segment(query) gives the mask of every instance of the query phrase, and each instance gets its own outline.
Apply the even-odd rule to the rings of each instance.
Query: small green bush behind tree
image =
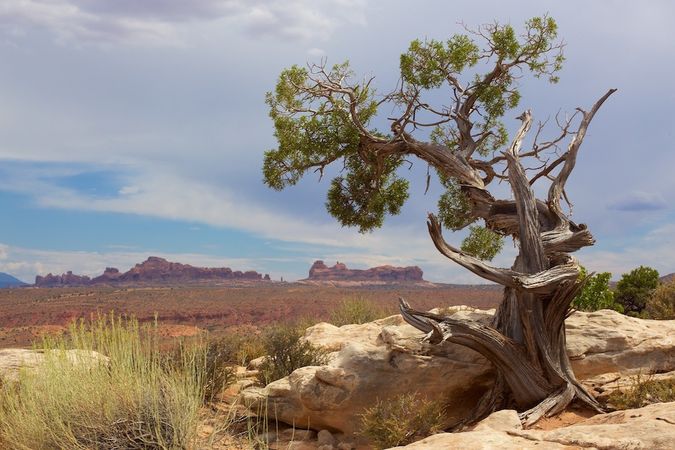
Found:
[[[658,286],[659,282],[659,273],[655,269],[645,266],[641,266],[628,273],[623,274],[621,280],[617,283],[615,300],[622,305],[626,314],[635,316],[639,316],[644,309],[648,300]]]
[[[362,297],[351,297],[343,300],[334,311],[332,311],[330,320],[332,325],[341,326],[351,324],[362,324],[370,322],[386,316],[387,312],[383,308],[378,306],[373,302]]]
[[[194,446],[199,413],[203,397],[204,356],[197,346],[183,352],[179,361],[169,367],[159,351],[156,328],[140,327],[136,320],[111,316],[98,318],[91,322],[80,322],[71,326],[68,335],[46,340],[42,346],[46,359],[38,370],[20,372],[18,381],[4,384],[0,390],[0,448],[23,449],[67,449],[71,450],[108,449],[188,449]],[[108,362],[88,356],[94,350],[108,357]],[[81,352],[75,361],[65,350],[78,348]]]
[[[327,361],[327,353],[324,349],[317,347],[302,339],[304,328],[296,325],[281,324],[272,326],[263,333],[263,344],[267,355],[260,367],[258,377],[259,381],[265,385],[289,375],[295,370],[301,367],[316,365],[324,365]]]
[[[410,393],[384,400],[378,400],[374,406],[365,410],[361,417],[361,429],[360,434],[367,438],[376,449],[383,449],[408,444],[416,440],[429,436],[442,430],[445,424],[445,411],[441,402],[429,400],[416,393]]]
[[[646,317],[650,319],[670,320],[675,319],[675,278],[672,281],[659,285],[654,292],[651,297],[647,300],[645,309]]]
[[[572,305],[577,310],[590,312],[605,309],[611,309],[623,313],[624,311],[623,306],[615,301],[613,292],[608,285],[612,274],[608,272],[601,273],[588,277],[586,268],[582,266],[579,278],[582,279],[588,278],[582,290],[575,298]]]

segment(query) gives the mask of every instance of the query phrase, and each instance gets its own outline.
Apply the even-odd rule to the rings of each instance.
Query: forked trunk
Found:
[[[554,178],[546,168],[542,173],[552,181],[546,202],[535,199],[532,187],[539,175],[529,180],[521,163],[521,144],[531,125],[531,116],[528,110],[520,117],[522,124],[509,149],[502,156],[507,165],[508,179],[514,197],[512,201],[496,201],[473,176],[460,179],[463,191],[470,203],[473,217],[484,219],[487,226],[502,234],[513,236],[521,251],[511,269],[496,268],[447,244],[443,238],[441,225],[433,214],[429,216],[428,227],[433,243],[442,254],[481,277],[505,286],[503,298],[491,325],[463,321],[414,310],[401,298],[401,314],[410,324],[427,333],[427,339],[432,343],[450,342],[467,346],[487,358],[495,367],[497,374],[494,386],[478,403],[472,414],[459,423],[458,427],[477,421],[497,409],[514,406],[527,426],[543,417],[560,413],[574,398],[599,411],[601,407],[575,378],[566,350],[564,321],[570,312],[570,305],[585,281],[579,279],[580,266],[570,253],[594,242],[585,225],[577,225],[564,214],[560,205],[561,198],[565,197],[564,186],[575,164],[578,151],[591,120],[601,105],[615,90],[610,90],[594,104],[589,112],[582,111],[582,121],[565,154],[551,166],[563,165]]]
[[[555,415],[562,411],[575,399],[600,412],[602,408],[598,403],[575,378],[566,349],[564,320],[568,314],[570,304],[583,285],[581,281],[564,281],[552,294],[524,293],[509,287],[505,287],[503,300],[494,317],[490,326],[473,323],[462,322],[413,309],[401,298],[401,310],[405,319],[414,326],[428,333],[427,338],[434,345],[445,341],[464,345],[475,350],[492,362],[496,370],[495,384],[478,402],[471,414],[452,427],[458,429],[475,422],[500,409],[513,408],[518,410],[524,425],[531,425],[544,416]]]

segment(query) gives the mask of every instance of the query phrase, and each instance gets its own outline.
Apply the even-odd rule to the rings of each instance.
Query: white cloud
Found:
[[[121,195],[132,195],[136,194],[140,192],[140,188],[137,186],[124,186],[117,192]]]
[[[34,30],[45,30],[54,35],[58,41],[78,44],[87,43],[137,43],[155,45],[179,45],[182,41],[181,35],[188,23],[200,21],[229,20],[252,36],[270,36],[286,39],[314,40],[327,38],[339,27],[345,24],[363,25],[365,21],[365,0],[293,0],[289,1],[275,0],[162,0],[155,1],[121,0],[4,0],[0,5],[0,31],[10,39],[24,36]]]

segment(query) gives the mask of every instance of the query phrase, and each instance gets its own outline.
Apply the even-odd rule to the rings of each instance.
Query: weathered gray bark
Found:
[[[515,406],[520,412],[524,424],[532,424],[542,417],[557,414],[575,399],[599,411],[603,409],[575,378],[565,348],[565,318],[569,314],[572,301],[582,286],[578,262],[569,253],[594,243],[593,237],[585,226],[573,223],[562,210],[560,202],[565,195],[564,188],[576,161],[577,154],[591,120],[602,104],[616,90],[610,90],[595,103],[589,112],[581,111],[582,119],[565,153],[529,180],[520,161],[522,141],[532,125],[529,110],[521,116],[522,124],[509,149],[492,162],[506,162],[507,179],[513,191],[513,201],[496,200],[485,189],[479,170],[486,171],[484,166],[455,155],[450,158],[432,146],[412,142],[397,146],[414,146],[411,152],[437,167],[453,167],[446,172],[457,178],[471,203],[473,217],[484,218],[488,227],[504,235],[512,235],[518,244],[519,254],[512,269],[495,268],[449,245],[443,238],[440,225],[433,215],[429,216],[428,226],[430,235],[437,249],[445,256],[481,277],[504,286],[504,295],[491,326],[465,322],[412,309],[405,301],[401,300],[401,312],[406,321],[427,334],[427,339],[432,343],[451,342],[466,346],[480,353],[493,363],[497,372],[495,386],[478,403],[474,413],[462,421],[459,426],[473,422],[502,407]],[[550,178],[551,184],[546,201],[536,200],[531,184],[542,178]],[[551,176],[553,169],[560,167],[556,177]]]

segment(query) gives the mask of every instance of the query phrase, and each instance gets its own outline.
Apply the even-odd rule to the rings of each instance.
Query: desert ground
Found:
[[[233,327],[250,326],[259,327],[270,323],[291,322],[306,318],[316,321],[327,320],[332,310],[344,299],[360,297],[370,300],[394,314],[397,310],[397,300],[400,296],[421,309],[465,304],[481,308],[496,307],[502,292],[495,286],[438,285],[434,287],[402,286],[350,287],[313,286],[291,283],[276,283],[241,287],[215,286],[190,286],[115,288],[109,287],[55,288],[21,288],[0,290],[0,348],[26,347],[46,334],[60,333],[72,321],[101,313],[113,313],[137,317],[142,322],[158,318],[163,335],[168,339],[178,336],[195,334],[204,329],[215,336]]]

